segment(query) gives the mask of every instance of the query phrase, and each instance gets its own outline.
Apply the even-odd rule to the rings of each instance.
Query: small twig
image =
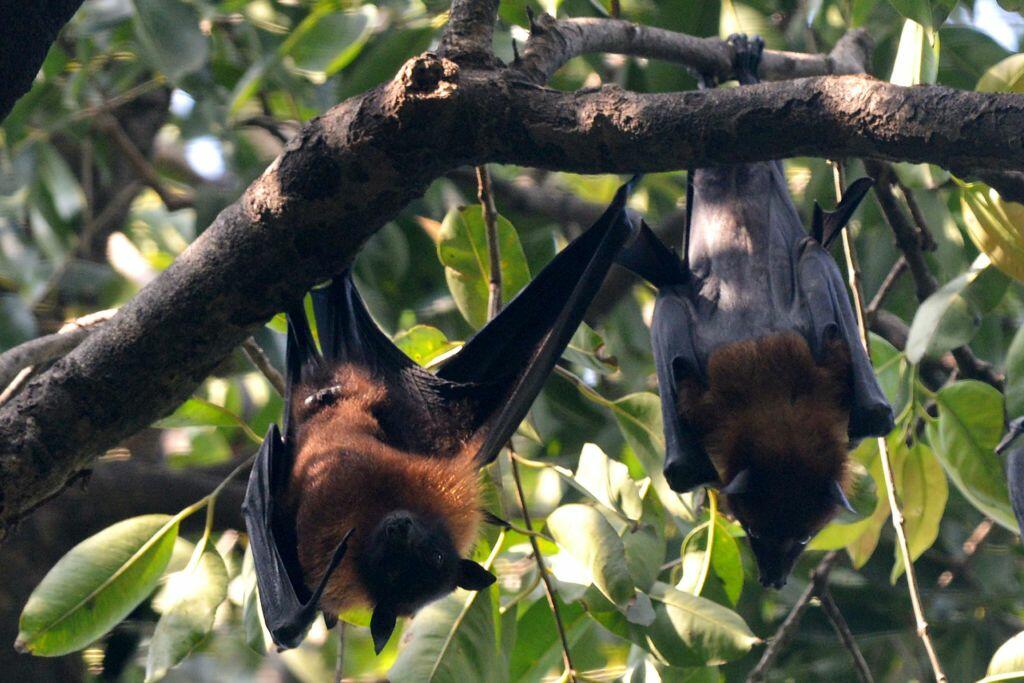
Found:
[[[91,332],[93,327],[104,322],[113,316],[117,309],[107,309],[78,318],[65,324],[59,332],[34,339],[13,348],[0,355],[0,405],[14,393],[14,381],[21,373],[34,367],[64,356],[80,344]]]
[[[968,562],[981,546],[994,527],[994,523],[992,519],[986,518],[979,523],[962,545],[964,556],[956,562],[956,567],[942,572],[939,577],[936,584],[940,588],[944,588],[948,587],[955,577],[955,571],[964,571]]]
[[[851,655],[858,677],[862,683],[873,683],[874,680],[863,654],[857,645],[848,624],[843,616],[827,586],[823,586],[818,595],[822,609],[828,618],[842,643]]]
[[[488,318],[494,318],[498,313],[502,305],[502,279],[500,255],[500,248],[497,225],[497,213],[492,190],[490,174],[486,167],[482,165],[475,168],[478,186],[478,198],[482,207],[483,220],[485,224],[489,262],[489,285]]]
[[[180,189],[173,190],[167,186],[164,180],[137,147],[114,116],[107,114],[97,117],[97,124],[109,137],[122,153],[128,162],[148,186],[156,192],[170,211],[194,206],[194,196],[190,190]]]
[[[900,277],[907,269],[907,260],[901,255],[894,264],[886,276],[868,305],[865,310],[865,318],[871,326],[877,312],[898,281]]]
[[[284,397],[286,388],[286,384],[284,379],[280,372],[275,368],[266,354],[253,337],[248,337],[241,345],[241,347],[248,358],[252,363],[264,376],[279,395]]]
[[[896,493],[896,488],[888,446],[884,437],[879,437],[877,441],[884,480],[894,528],[897,537],[908,585],[908,590],[917,626],[917,632],[927,653],[937,683],[943,683],[947,680],[928,632],[928,623],[925,616],[904,525],[904,518]],[[860,294],[860,273],[858,269],[854,246],[847,230],[843,230],[843,244],[848,266],[850,283],[862,344],[869,351],[868,334],[863,307],[863,300]],[[836,199],[841,201],[841,165],[836,162]],[[920,255],[919,244],[917,254]],[[875,185],[877,191],[879,184]]]
[[[105,205],[99,215],[90,220],[85,221],[79,241],[80,250],[88,247],[96,235],[106,232],[112,221],[126,209],[144,186],[139,181],[131,181],[122,187]]]
[[[813,571],[810,582],[774,635],[769,639],[769,643],[758,663],[747,677],[747,683],[755,683],[763,680],[766,673],[795,634],[804,615],[812,600],[827,584],[828,576],[838,558],[838,551],[830,551],[822,559]]]
[[[528,537],[537,564],[541,580],[544,586],[546,597],[554,618],[562,649],[563,662],[565,669],[566,680],[576,683],[577,679],[575,670],[572,660],[567,635],[556,598],[556,590],[550,579],[539,545],[535,536],[531,533]],[[526,529],[532,532],[533,528],[531,518],[528,510],[517,463],[514,457],[510,457],[510,461],[518,499]]]
[[[913,191],[900,180],[897,174],[893,173],[897,186],[900,190],[918,230],[918,236],[921,247],[924,251],[934,251],[937,247],[931,230],[914,196]]]
[[[338,641],[334,677],[334,683],[342,683],[344,676],[344,658],[346,627],[346,621],[339,621],[337,625]]]

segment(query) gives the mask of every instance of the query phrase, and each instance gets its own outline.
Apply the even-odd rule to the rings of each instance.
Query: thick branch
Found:
[[[488,66],[495,64],[492,47],[493,37],[493,28],[497,15],[500,0],[455,0],[452,4],[447,27],[439,45],[439,54],[461,64],[470,64]]]
[[[1004,132],[1024,128],[1024,107],[1017,96],[960,92],[937,86],[902,88],[863,77],[826,77],[718,91],[639,96],[614,87],[586,93],[562,93],[511,81],[507,71],[462,69],[449,61],[428,54],[407,62],[395,80],[339,105],[307,126],[236,204],[226,209],[174,264],[121,309],[118,315],[0,408],[0,529],[8,526],[57,492],[96,455],[176,407],[223,357],[277,311],[350,263],[363,241],[441,175],[463,165],[500,162],[590,173],[652,171],[801,155],[836,157],[856,156],[931,162],[945,166],[1024,170],[1024,141]]]
[[[652,58],[680,63],[699,73],[722,80],[732,79],[733,49],[727,42],[717,38],[701,38],[667,30],[614,19],[578,18],[558,21],[546,13],[531,20],[531,36],[515,68],[524,79],[536,84],[544,84],[562,66],[576,56],[593,53],[610,53]],[[854,30],[840,40],[830,56],[765,50],[758,73],[762,80],[780,80],[822,75],[864,73],[868,64],[872,41],[864,30]]]

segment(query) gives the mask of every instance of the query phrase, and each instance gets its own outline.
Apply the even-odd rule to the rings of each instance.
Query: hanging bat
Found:
[[[696,170],[688,177],[688,225],[683,259],[676,256],[644,225],[618,260],[658,288],[651,333],[663,413],[666,444],[665,476],[673,489],[681,493],[703,484],[719,485],[731,510],[747,532],[765,586],[781,587],[810,537],[824,526],[839,506],[850,507],[844,494],[849,440],[888,433],[893,425],[892,411],[878,385],[865,352],[838,267],[827,251],[872,183],[864,178],[851,185],[834,213],[815,208],[812,236],[805,233],[790,197],[779,161]],[[737,35],[731,39],[737,55],[736,70],[741,84],[757,83],[756,70],[763,43]]]
[[[1007,433],[996,447],[996,454],[1005,455],[1007,480],[1012,508],[1022,534],[1024,534],[1024,417],[1018,417],[1010,422]]]
[[[371,634],[378,654],[388,640],[398,618],[459,587],[478,591],[496,580],[484,567],[464,557],[474,544],[482,517],[478,469],[494,460],[519,425],[569,341],[622,245],[633,231],[624,209],[632,182],[620,189],[600,220],[556,256],[505,309],[472,337],[436,374],[424,370],[398,349],[371,319],[348,271],[311,295],[320,343],[319,351],[300,302],[288,312],[286,407],[281,431],[272,425],[251,471],[243,509],[250,538],[264,620],[279,648],[296,647],[320,609],[331,625],[340,611],[359,605],[372,607]]]

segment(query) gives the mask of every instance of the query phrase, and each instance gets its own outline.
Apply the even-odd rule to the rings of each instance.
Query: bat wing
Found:
[[[1004,455],[1006,462],[1006,474],[1012,508],[1022,534],[1024,534],[1024,417],[1019,417],[1009,423],[1008,431],[995,450],[999,454]]]
[[[874,184],[873,178],[864,177],[857,180],[849,186],[843,194],[842,200],[834,211],[828,212],[822,210],[815,201],[812,227],[812,236],[828,250],[835,239],[841,232],[866,194]]]
[[[803,299],[810,321],[810,337],[808,341],[813,354],[820,360],[824,354],[826,342],[841,337],[849,347],[852,369],[852,401],[848,435],[854,440],[870,436],[883,436],[893,429],[894,421],[893,412],[876,379],[871,363],[860,339],[859,332],[840,271],[832,258],[817,241],[807,236],[799,245],[800,251],[797,267],[798,295]]]
[[[277,645],[283,648],[297,647],[316,616],[319,600],[328,579],[346,552],[348,533],[335,550],[331,561],[317,588],[311,592],[306,587],[295,551],[295,533],[289,522],[275,504],[287,484],[292,461],[289,445],[281,437],[276,426],[272,424],[255,459],[243,504],[243,511],[255,567],[260,602],[266,625]]]
[[[593,225],[558,254],[499,314],[466,343],[459,353],[438,372],[438,377],[458,385],[480,387],[481,405],[490,406],[477,431],[486,435],[476,458],[481,465],[492,462],[520,423],[573,335],[620,249],[634,231],[625,205],[636,178],[619,188],[607,210]]]

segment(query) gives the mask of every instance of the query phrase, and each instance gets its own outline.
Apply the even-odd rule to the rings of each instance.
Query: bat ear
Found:
[[[750,490],[751,478],[751,472],[749,468],[745,468],[735,475],[729,483],[720,489],[723,494],[730,495],[734,495],[746,493]]]
[[[856,513],[856,511],[848,500],[839,482],[833,480],[831,493],[836,505],[852,513]]]
[[[396,625],[396,615],[392,609],[385,605],[378,604],[375,608],[372,615],[370,625],[371,634],[374,645],[375,654],[379,654],[383,649],[390,638]]]
[[[457,586],[464,589],[475,591],[481,590],[491,585],[496,581],[496,577],[477,563],[471,560],[465,559],[460,559],[458,569]]]
[[[857,180],[847,188],[840,203],[834,211],[828,212],[823,211],[815,204],[814,216],[812,224],[812,235],[824,248],[828,249],[850,219],[863,198],[875,182],[870,178],[865,177]]]

